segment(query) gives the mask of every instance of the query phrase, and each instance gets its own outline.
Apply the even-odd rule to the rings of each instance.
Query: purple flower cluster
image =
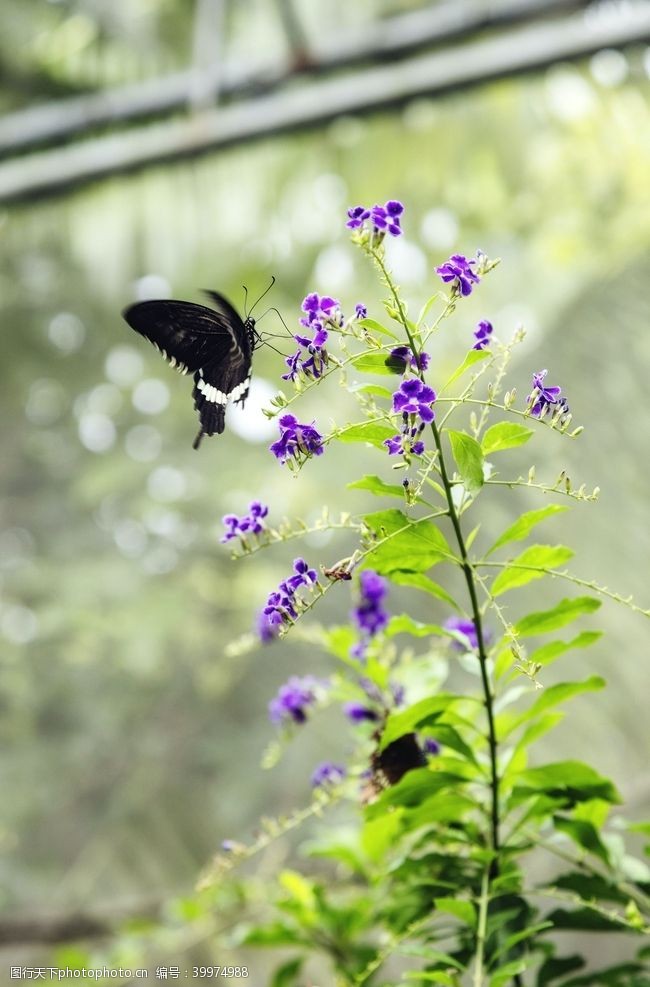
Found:
[[[280,462],[285,463],[292,456],[296,461],[302,456],[307,458],[312,455],[321,455],[323,451],[322,437],[313,424],[300,424],[292,414],[285,414],[279,420],[280,438],[270,446],[270,450]]]
[[[332,787],[342,782],[346,775],[346,771],[343,767],[332,762],[324,762],[316,767],[311,777],[311,783],[313,788],[326,787]]]
[[[259,535],[265,528],[264,519],[268,514],[268,507],[254,500],[249,507],[249,513],[240,518],[233,514],[226,515],[221,519],[226,531],[220,540],[223,544],[237,537],[244,539],[247,534]]]
[[[393,236],[401,236],[402,231],[400,218],[404,211],[404,205],[399,200],[388,200],[383,206],[376,204],[371,209],[360,205],[348,209],[348,216],[347,227],[351,229],[361,229],[369,220],[373,238],[380,242],[387,232]]]
[[[282,625],[297,619],[298,613],[297,608],[296,591],[302,586],[310,588],[317,583],[317,574],[315,569],[309,567],[307,562],[301,558],[297,558],[293,564],[293,575],[281,582],[277,590],[270,593],[265,607],[259,616],[258,625],[258,633],[262,641],[266,642],[276,637]]]
[[[351,611],[351,616],[362,636],[361,640],[351,648],[350,655],[359,660],[363,661],[370,640],[386,627],[390,616],[383,606],[383,601],[387,593],[387,582],[373,570],[368,569],[361,573],[359,582],[360,596],[357,606]]]
[[[389,357],[391,365],[401,364],[404,368],[399,371],[404,374],[408,370],[425,371],[429,368],[430,357],[426,352],[422,351],[417,355],[411,350],[410,346],[402,345],[391,350]]]
[[[320,683],[312,676],[300,677],[292,676],[285,684],[281,686],[276,696],[270,702],[268,707],[270,720],[275,724],[279,725],[289,722],[301,724],[307,720],[307,710],[317,701],[317,689]]]
[[[402,413],[403,423],[401,433],[385,440],[383,444],[387,447],[389,455],[421,455],[424,450],[424,443],[419,437],[427,424],[434,420],[435,414],[431,406],[436,401],[436,394],[434,390],[419,379],[414,377],[402,381],[399,388],[393,395],[393,411]]]
[[[441,747],[438,741],[430,737],[425,737],[419,744],[426,755],[435,756],[439,754]]]
[[[452,292],[464,296],[470,296],[474,286],[480,282],[480,278],[472,268],[477,263],[475,259],[468,259],[464,255],[454,254],[443,264],[436,268],[436,272],[441,278],[444,283],[452,283]]]
[[[490,338],[493,332],[493,326],[488,320],[481,320],[478,324],[474,334],[476,341],[473,347],[474,350],[484,350],[490,343]]]
[[[568,400],[564,397],[560,397],[561,390],[559,386],[548,387],[543,384],[548,372],[546,369],[533,374],[533,390],[527,399],[529,403],[533,402],[529,413],[535,417],[544,417],[551,410],[553,414],[560,411],[560,417],[568,416],[569,410]]]

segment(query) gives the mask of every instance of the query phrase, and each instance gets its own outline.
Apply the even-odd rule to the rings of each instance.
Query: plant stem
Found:
[[[486,868],[483,874],[481,889],[481,894],[479,904],[479,912],[477,928],[477,941],[474,972],[473,977],[473,987],[482,987],[483,979],[483,970],[484,952],[487,929],[487,917],[489,898],[489,890],[490,876],[489,869]]]
[[[488,738],[491,776],[490,841],[494,855],[489,872],[490,879],[498,875],[498,856],[500,847],[499,828],[499,781],[497,765],[497,744],[493,705],[493,695],[488,673],[485,643],[482,625],[482,617],[478,602],[473,569],[469,559],[458,513],[452,495],[452,487],[445,463],[440,434],[435,421],[430,424],[438,455],[439,469],[448,507],[448,514],[453,527],[460,554],[460,564],[466,581],[477,638],[478,652],[483,693],[488,722]],[[399,320],[403,326],[414,356],[418,352],[399,293],[385,264],[380,249],[371,249],[371,254],[393,299]],[[418,374],[423,381],[424,375],[420,368]],[[450,309],[449,303],[443,315]]]

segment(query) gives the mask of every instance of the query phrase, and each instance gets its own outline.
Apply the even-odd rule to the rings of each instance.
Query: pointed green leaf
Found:
[[[443,534],[434,524],[427,520],[411,521],[401,511],[392,510],[373,513],[365,516],[364,520],[369,529],[376,535],[377,545],[366,557],[364,564],[382,574],[389,574],[395,571],[423,572],[441,561],[455,559],[453,554]]]
[[[343,442],[366,442],[380,448],[384,448],[383,444],[385,439],[394,436],[395,430],[391,427],[376,421],[369,421],[345,426],[335,433],[335,437]]]
[[[506,529],[503,533],[494,543],[485,555],[488,555],[503,545],[513,541],[517,541],[524,540],[535,526],[548,517],[568,510],[568,506],[552,504],[542,508],[524,513],[516,522]]]
[[[463,432],[448,430],[453,456],[460,475],[467,490],[473,492],[479,489],[484,484],[483,461],[483,455],[480,444],[471,436]]]
[[[354,384],[348,384],[348,390],[352,393],[363,393],[386,398],[391,398],[393,393],[389,388],[373,383],[358,383]]]
[[[410,733],[428,726],[433,726],[443,713],[460,699],[456,695],[443,693],[417,702],[407,709],[389,714],[381,739],[381,749],[405,734]]]
[[[379,477],[375,475],[365,475],[357,481],[347,484],[347,489],[353,489],[366,490],[378,496],[394,496],[404,500],[404,488],[400,485],[389,484]]]
[[[504,739],[522,724],[534,719],[551,708],[577,695],[591,691],[599,691],[605,687],[606,683],[602,677],[593,676],[581,682],[560,683],[544,689],[538,699],[529,709],[506,720],[505,715],[498,718],[503,727],[499,732],[500,739]]]
[[[381,375],[391,375],[402,374],[404,371],[404,361],[392,357],[388,354],[384,353],[367,353],[352,359],[352,365],[360,372]]]
[[[415,620],[405,613],[391,618],[386,628],[385,634],[389,637],[393,637],[400,633],[406,633],[419,638],[433,635],[438,636],[444,634],[443,628],[435,624],[426,624]]]
[[[610,865],[609,853],[601,840],[597,830],[593,824],[584,820],[567,818],[559,815],[553,815],[553,822],[556,830],[565,834],[579,847],[601,859],[606,866]]]
[[[516,960],[508,963],[492,974],[489,981],[489,987],[505,987],[510,984],[515,976],[526,971],[526,963],[522,960]]]
[[[445,602],[454,609],[458,611],[460,610],[459,606],[448,592],[427,576],[422,573],[415,573],[400,571],[399,570],[391,573],[390,577],[391,581],[398,585],[409,586],[423,591]]]
[[[563,598],[556,606],[549,610],[532,613],[521,619],[515,626],[515,634],[520,637],[542,634],[555,630],[568,624],[582,615],[594,612],[600,608],[602,602],[592,597]]]
[[[360,326],[372,332],[387,336],[393,339],[399,340],[399,337],[391,330],[372,318],[365,318],[356,323]]]
[[[522,445],[528,442],[533,434],[533,430],[520,424],[504,421],[491,426],[484,435],[481,444],[484,455],[488,456],[496,452]]]
[[[455,898],[435,898],[434,903],[436,909],[454,916],[472,928],[475,928],[477,919],[476,908],[472,903]]]
[[[544,793],[553,797],[567,798],[574,802],[578,802],[596,798],[615,804],[620,804],[620,796],[611,781],[601,776],[589,766],[577,761],[569,760],[553,763],[524,771],[519,775],[513,795],[514,801],[519,801],[537,793]]]
[[[545,666],[556,660],[559,656],[571,649],[587,647],[599,640],[602,636],[602,632],[598,631],[589,631],[581,633],[568,642],[557,640],[544,645],[530,653],[529,658],[531,662]]]
[[[305,957],[300,957],[290,960],[278,967],[273,974],[269,987],[295,987],[297,980],[305,961]]]
[[[467,355],[462,363],[451,375],[441,388],[441,392],[445,390],[468,370],[473,366],[486,359],[491,355],[489,350],[472,350]]]
[[[566,546],[533,545],[507,564],[505,568],[497,575],[492,584],[491,589],[492,595],[496,597],[507,591],[524,585],[533,580],[541,578],[547,574],[544,570],[557,568],[573,557],[574,552]]]

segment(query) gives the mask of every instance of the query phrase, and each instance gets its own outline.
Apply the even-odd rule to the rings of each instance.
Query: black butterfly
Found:
[[[249,389],[253,352],[260,339],[255,327],[255,320],[248,316],[243,320],[223,295],[209,290],[205,292],[212,301],[216,309],[188,302],[173,300],[152,300],[131,305],[122,314],[129,326],[150,341],[170,364],[183,374],[194,373],[193,399],[200,419],[200,430],[193,444],[197,450],[204,435],[210,436],[224,431],[226,405],[231,401],[244,405]]]

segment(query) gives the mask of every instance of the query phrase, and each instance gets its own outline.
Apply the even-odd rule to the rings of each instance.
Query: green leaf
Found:
[[[548,517],[569,510],[567,506],[553,504],[542,508],[524,513],[516,522],[506,529],[503,533],[495,542],[488,551],[486,555],[490,554],[501,546],[510,542],[524,540],[535,526]]]
[[[568,760],[553,763],[521,772],[518,778],[513,797],[515,801],[520,801],[538,793],[545,793],[553,797],[567,798],[573,802],[579,802],[595,798],[599,798],[611,803],[620,804],[620,797],[612,782],[601,776],[590,767],[578,761]]]
[[[399,337],[391,330],[372,318],[364,318],[366,319],[359,320],[357,324],[366,329],[372,332],[387,336],[393,339],[399,340]]]
[[[567,642],[563,641],[554,641],[542,646],[529,654],[529,661],[545,666],[554,661],[561,655],[570,649],[587,647],[599,640],[602,636],[602,632],[598,631],[587,631],[581,633],[571,640]]]
[[[375,535],[379,543],[366,557],[364,565],[371,568],[384,575],[397,571],[422,572],[443,560],[452,560],[454,556],[442,532],[429,520],[411,521],[403,512],[396,510],[388,510],[365,515],[364,522]]]
[[[509,963],[495,972],[490,978],[489,983],[489,987],[504,987],[512,981],[513,977],[526,971],[526,963],[522,960],[516,960]]]
[[[491,587],[491,592],[494,597],[498,596],[510,590],[524,585],[547,574],[544,570],[557,568],[573,557],[574,552],[566,546],[533,545],[510,562],[495,578]]]
[[[585,820],[573,819],[558,815],[553,815],[553,822],[556,830],[565,834],[582,849],[598,857],[606,866],[610,865],[609,853],[602,842],[595,826]]]
[[[385,353],[367,353],[352,359],[352,365],[361,372],[380,375],[389,375],[402,374],[404,371],[404,362]]]
[[[269,987],[296,987],[298,977],[304,964],[304,958],[299,957],[288,961],[277,968],[273,974]]]
[[[347,489],[353,489],[366,490],[378,496],[394,496],[404,500],[404,488],[400,485],[395,485],[389,484],[376,475],[365,475],[357,481],[347,484]]]
[[[554,706],[582,693],[590,691],[598,691],[604,688],[606,683],[602,677],[593,676],[581,682],[560,683],[545,689],[536,701],[528,710],[516,717],[514,728],[522,723],[532,719]]]
[[[465,924],[472,928],[476,927],[477,916],[475,907],[472,903],[455,898],[438,898],[434,900],[434,904],[437,910],[453,915]]]
[[[444,630],[441,626],[434,624],[425,624],[415,620],[405,613],[391,618],[386,628],[385,634],[389,637],[393,637],[400,633],[405,633],[418,638],[435,635],[439,636],[444,634]]]
[[[375,421],[368,421],[366,422],[345,426],[335,433],[336,438],[343,442],[365,442],[380,448],[384,448],[383,444],[385,439],[393,437],[396,431],[393,428]]]
[[[484,455],[488,456],[496,452],[523,445],[529,441],[533,434],[533,430],[517,423],[507,422],[499,422],[488,429],[483,437],[481,445]]]
[[[363,393],[390,399],[393,393],[389,388],[373,383],[355,383],[353,384],[348,384],[348,390],[352,393]]]
[[[436,740],[446,748],[453,750],[469,762],[478,766],[478,762],[474,753],[470,746],[466,743],[456,729],[448,723],[442,723],[438,722],[433,732]]]
[[[563,598],[553,609],[545,611],[535,612],[521,619],[515,626],[515,634],[519,637],[529,636],[547,633],[569,624],[578,617],[584,614],[592,613],[600,608],[602,602],[592,597]]]
[[[441,388],[441,392],[447,389],[453,383],[457,380],[468,370],[473,366],[491,356],[488,350],[472,350],[467,355],[460,366],[454,371]]]
[[[484,484],[483,461],[483,455],[480,444],[471,436],[463,432],[448,430],[453,456],[460,475],[467,490],[473,492],[479,489]]]
[[[421,590],[445,602],[454,609],[458,611],[460,610],[459,606],[448,592],[427,576],[421,573],[414,573],[397,570],[391,573],[390,579],[394,584],[407,586]]]
[[[459,697],[452,694],[443,693],[422,700],[414,704],[407,709],[389,714],[381,739],[381,749],[405,734],[414,732],[418,729],[433,725],[445,711],[459,701]]]
[[[535,935],[544,930],[552,927],[550,922],[543,921],[512,934],[505,939],[493,955],[493,959],[510,951],[517,944]]]
[[[299,933],[289,925],[277,921],[261,926],[253,927],[247,930],[240,939],[241,945],[249,945],[269,947],[303,944],[303,940]]]
[[[428,768],[416,768],[407,772],[396,785],[391,786],[383,791],[377,800],[366,808],[367,818],[372,819],[385,814],[388,806],[418,807],[429,798],[448,787],[457,792],[459,786],[467,784],[469,780],[463,773],[457,772],[437,770],[433,771]],[[462,768],[462,762],[456,761],[458,765]]]

